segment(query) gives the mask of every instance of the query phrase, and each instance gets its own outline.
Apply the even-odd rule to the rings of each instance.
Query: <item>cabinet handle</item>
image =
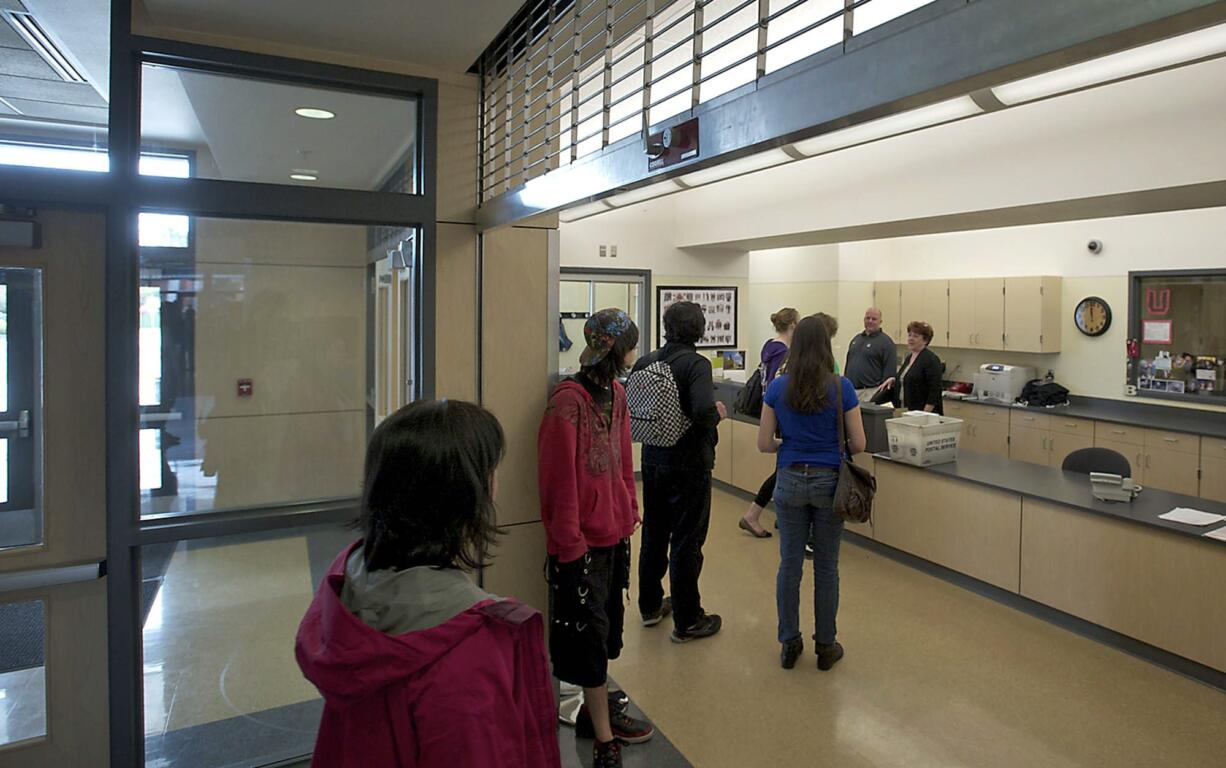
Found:
[[[1123,435],[1127,433],[1123,430],[1111,430],[1111,433],[1114,434],[1119,435]]]
[[[1146,453],[1145,458],[1145,465],[1146,469],[1151,468],[1151,455]]]
[[[1175,438],[1165,437],[1162,439],[1166,442],[1171,443],[1175,443],[1179,442],[1179,440]]]
[[[1064,422],[1064,426],[1073,428],[1077,427],[1077,423],[1068,422]]]
[[[1041,440],[1041,450],[1046,452],[1047,448],[1047,437],[1043,437]]]

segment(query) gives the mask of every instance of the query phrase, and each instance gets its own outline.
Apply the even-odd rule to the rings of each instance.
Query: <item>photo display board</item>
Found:
[[[737,310],[738,290],[736,286],[721,287],[699,286],[657,286],[657,339],[663,344],[664,334],[663,319],[666,309],[680,301],[690,301],[696,303],[702,308],[707,324],[705,335],[696,346],[701,349],[737,347]]]

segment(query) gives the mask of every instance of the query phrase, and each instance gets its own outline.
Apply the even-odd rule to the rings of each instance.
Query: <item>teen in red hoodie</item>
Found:
[[[623,310],[605,309],[590,317],[584,328],[586,347],[580,356],[581,372],[557,385],[550,399],[538,433],[539,489],[549,557],[547,571],[550,588],[550,653],[556,678],[584,688],[584,702],[576,722],[576,735],[595,738],[595,767],[602,768],[621,766],[620,744],[647,741],[655,732],[650,724],[631,717],[620,707],[610,709],[607,686],[608,661],[621,655],[624,612],[623,591],[629,588],[630,558],[629,539],[639,522],[626,393],[617,379],[633,361],[639,338],[638,329]]]
[[[463,571],[485,562],[494,538],[493,505],[494,473],[506,446],[497,418],[480,406],[458,401],[420,401],[393,413],[374,433],[367,453],[364,495],[360,521],[365,537],[338,555],[299,628],[295,655],[304,674],[321,692],[326,702],[314,753],[313,768],[487,768],[560,768],[555,702],[545,653],[541,613],[512,599],[501,600],[478,589]]]

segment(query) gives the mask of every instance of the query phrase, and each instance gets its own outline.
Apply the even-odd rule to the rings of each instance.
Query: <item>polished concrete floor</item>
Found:
[[[818,672],[810,647],[793,671],[779,668],[774,595],[778,539],[756,540],[736,529],[736,521],[749,502],[716,489],[701,588],[706,609],[724,616],[724,630],[714,638],[681,646],[669,643],[667,623],[650,629],[630,622],[623,656],[610,671],[691,763],[702,768],[757,766],[977,766],[1181,766],[1226,765],[1226,694],[843,541],[839,637],[848,654],[831,672]],[[802,627],[812,632],[811,570],[802,587]]]

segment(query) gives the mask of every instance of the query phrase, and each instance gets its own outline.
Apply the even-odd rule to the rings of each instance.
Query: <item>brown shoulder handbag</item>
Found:
[[[836,419],[839,433],[840,465],[836,491],[834,499],[834,509],[845,522],[864,523],[871,519],[872,503],[876,488],[876,481],[870,472],[862,467],[853,463],[847,450],[847,443],[845,432],[842,390],[842,376],[836,377],[837,403]]]

